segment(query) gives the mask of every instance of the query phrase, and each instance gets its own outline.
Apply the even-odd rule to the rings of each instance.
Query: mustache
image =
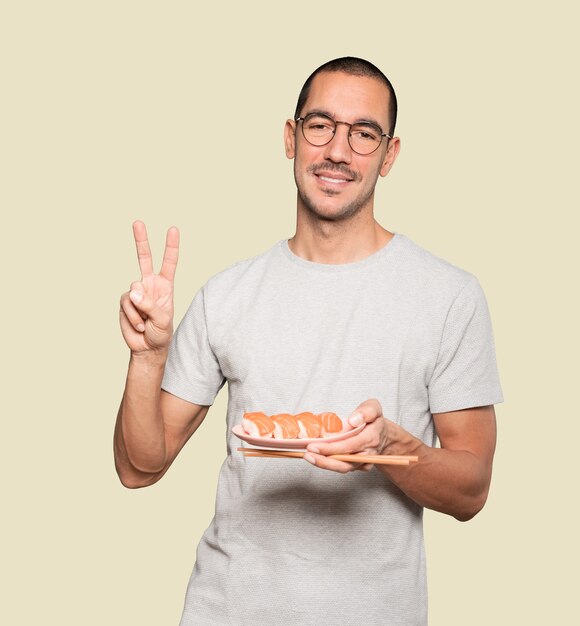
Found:
[[[342,174],[350,179],[357,182],[360,178],[359,174],[351,170],[347,167],[338,163],[329,162],[325,163],[314,164],[309,167],[307,171],[312,174],[316,174],[320,171],[333,172]]]

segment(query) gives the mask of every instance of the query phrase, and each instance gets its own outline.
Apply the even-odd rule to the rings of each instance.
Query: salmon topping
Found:
[[[253,436],[267,437],[272,436],[275,428],[275,425],[271,418],[262,412],[248,412],[244,414],[243,423],[244,430],[249,434]]]
[[[274,438],[285,439],[293,439],[297,438],[300,431],[297,419],[294,415],[281,413],[283,414],[272,415],[271,418],[275,425],[274,434]]]
[[[325,434],[331,434],[341,432],[343,429],[343,425],[341,419],[335,413],[331,412],[325,412],[318,415],[322,423],[322,429]]]
[[[317,438],[321,436],[322,424],[319,417],[310,412],[304,412],[298,414],[295,416],[298,422],[300,429],[298,437],[301,438]]]
[[[343,432],[343,424],[341,419],[336,413],[328,412],[317,414],[306,411],[296,414],[282,413],[269,416],[263,412],[246,412],[243,417],[242,426],[245,432],[254,437],[272,437],[278,439],[314,439]]]

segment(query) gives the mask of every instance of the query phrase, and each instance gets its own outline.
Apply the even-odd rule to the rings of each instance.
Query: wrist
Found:
[[[168,348],[160,348],[162,349],[140,351],[138,352],[131,352],[130,357],[130,366],[134,366],[150,370],[151,369],[163,369],[167,360],[168,354]]]
[[[387,443],[383,450],[382,454],[417,456],[424,444],[421,440],[415,437],[401,426],[393,424],[394,428],[390,432],[387,437]]]

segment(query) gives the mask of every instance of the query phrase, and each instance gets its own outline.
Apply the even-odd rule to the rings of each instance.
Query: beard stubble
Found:
[[[366,206],[373,196],[379,173],[378,170],[369,189],[363,190],[359,196],[347,203],[334,213],[329,215],[322,210],[305,191],[300,183],[296,170],[296,161],[294,175],[299,197],[303,205],[311,215],[321,220],[331,222],[338,222],[347,220],[357,214]],[[360,180],[360,175],[338,164],[320,164],[311,166],[307,171],[307,175],[314,175],[317,170],[331,171],[341,173],[355,181]],[[323,192],[327,197],[338,196],[341,192],[333,189],[324,189]]]

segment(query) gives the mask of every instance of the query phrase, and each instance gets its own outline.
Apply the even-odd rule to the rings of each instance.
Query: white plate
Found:
[[[323,443],[329,443],[344,440],[359,433],[367,424],[364,423],[351,430],[343,431],[327,437],[295,439],[278,439],[271,437],[254,437],[246,433],[241,425],[235,425],[232,429],[233,434],[242,440],[256,446],[272,448],[303,449],[309,444],[318,442]]]

